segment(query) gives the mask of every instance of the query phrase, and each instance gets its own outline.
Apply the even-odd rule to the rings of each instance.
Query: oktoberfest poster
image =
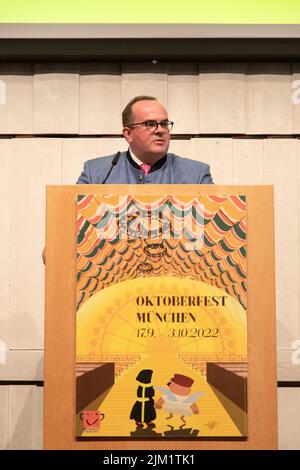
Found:
[[[177,196],[167,195],[95,195],[78,195],[77,208],[77,240],[76,399],[76,436],[87,439],[116,437],[131,439],[200,438],[247,438],[247,273],[246,250],[246,198],[242,195]]]

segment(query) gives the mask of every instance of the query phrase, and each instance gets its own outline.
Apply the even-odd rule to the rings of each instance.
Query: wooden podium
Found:
[[[248,298],[248,436],[246,440],[219,439],[187,440],[155,440],[139,441],[114,438],[110,440],[77,440],[75,436],[75,322],[76,304],[75,300],[76,214],[76,199],[79,194],[153,195],[182,194],[182,185],[78,185],[74,186],[48,186],[47,191],[46,251],[45,383],[44,414],[44,449],[107,449],[111,450],[150,449],[165,450],[182,449],[277,449],[277,395],[276,362],[274,243],[273,186],[234,186],[188,185],[183,189],[186,196],[212,195],[245,195],[247,199]]]

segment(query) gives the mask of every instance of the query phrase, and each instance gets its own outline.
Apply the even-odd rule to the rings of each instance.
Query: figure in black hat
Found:
[[[156,417],[156,412],[153,398],[155,393],[154,388],[151,382],[153,371],[149,369],[144,369],[139,372],[136,379],[139,383],[137,391],[137,399],[132,408],[130,415],[130,419],[134,419],[136,423],[137,428],[143,428],[145,423],[148,428],[154,428],[156,424],[152,422]]]

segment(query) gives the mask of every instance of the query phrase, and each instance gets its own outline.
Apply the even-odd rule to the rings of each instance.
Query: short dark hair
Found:
[[[157,101],[157,98],[150,96],[144,95],[140,95],[135,97],[127,104],[122,113],[122,121],[123,127],[127,127],[133,123],[133,118],[134,120],[132,109],[132,107],[136,102],[149,100],[153,100]]]

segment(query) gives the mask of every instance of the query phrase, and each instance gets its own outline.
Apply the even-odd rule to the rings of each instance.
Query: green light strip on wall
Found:
[[[184,2],[176,0],[113,0],[109,1],[99,0],[0,0],[0,23],[121,23],[156,23],[225,24],[300,24],[300,0],[185,0]]]

